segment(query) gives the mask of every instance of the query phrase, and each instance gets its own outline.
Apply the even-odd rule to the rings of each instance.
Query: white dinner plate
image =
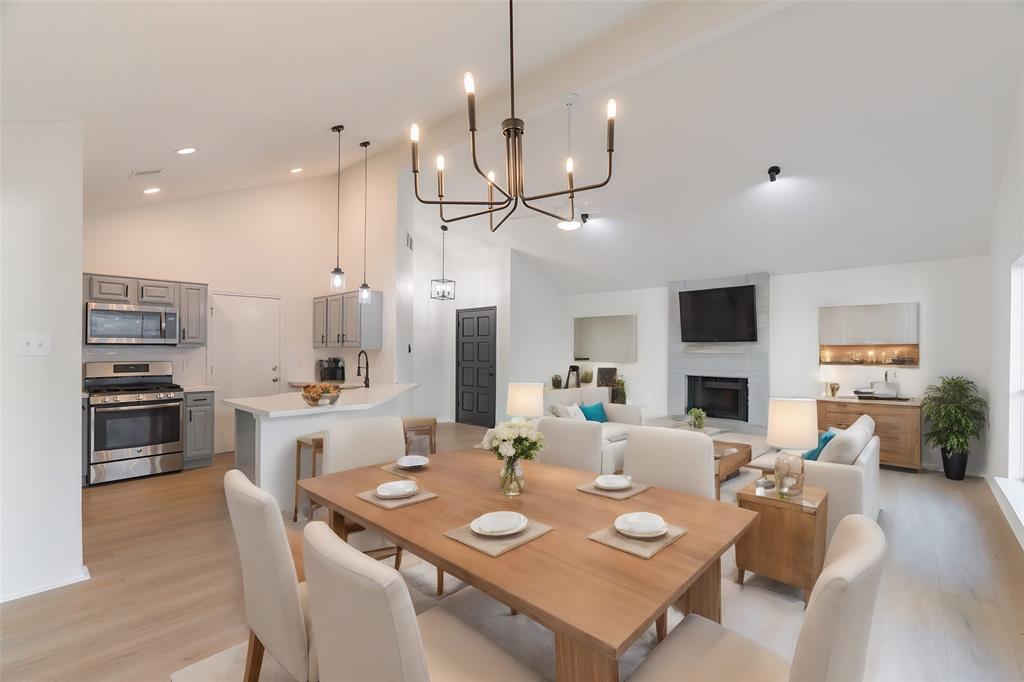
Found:
[[[614,521],[614,526],[618,532],[629,537],[645,539],[659,537],[665,534],[669,528],[663,518],[656,514],[645,512],[631,512],[620,516]]]
[[[416,481],[407,479],[405,480],[391,481],[378,486],[375,492],[376,496],[383,499],[399,499],[414,496],[418,491],[418,487]]]
[[[484,514],[470,522],[470,529],[477,534],[488,536],[505,536],[517,533],[525,529],[528,524],[528,519],[523,515],[517,512],[507,511],[498,511]]]
[[[594,481],[595,487],[605,490],[623,490],[632,487],[633,484],[631,476],[621,475],[600,475]]]
[[[413,469],[425,467],[429,464],[429,458],[418,455],[408,455],[400,457],[396,460],[396,466],[403,469]]]

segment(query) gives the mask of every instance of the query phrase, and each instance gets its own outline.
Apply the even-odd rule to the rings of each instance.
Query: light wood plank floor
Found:
[[[0,605],[0,680],[167,680],[172,672],[245,640],[246,632],[237,555],[220,480],[233,461],[231,455],[217,455],[213,467],[85,490],[83,499],[85,558],[93,580]],[[937,473],[911,474],[883,470],[881,524],[890,543],[870,648],[867,675],[872,680],[993,680],[1024,679],[1024,557],[984,480],[949,482]],[[725,614],[726,622],[742,620],[768,646],[791,651],[792,627],[780,644],[778,622],[773,626],[772,600],[759,598],[767,581],[749,580],[736,603],[764,613]],[[483,429],[442,423],[438,435],[439,450],[471,446],[480,440]]]

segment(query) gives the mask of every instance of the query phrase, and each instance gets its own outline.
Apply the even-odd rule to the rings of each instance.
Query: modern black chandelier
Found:
[[[565,161],[567,189],[532,195],[525,191],[523,138],[525,121],[516,117],[515,102],[513,0],[509,0],[509,58],[510,80],[510,117],[501,122],[502,134],[505,139],[505,178],[504,187],[496,181],[494,172],[483,173],[477,158],[476,131],[475,83],[471,73],[464,74],[464,82],[467,99],[471,155],[474,169],[486,182],[487,200],[453,200],[445,198],[444,183],[445,160],[442,154],[436,157],[437,180],[437,200],[421,197],[419,185],[419,125],[413,124],[410,129],[412,152],[412,169],[416,197],[421,203],[438,206],[441,222],[453,222],[487,214],[491,232],[496,231],[521,205],[559,221],[569,222],[575,219],[575,194],[604,187],[611,180],[614,145],[614,128],[616,113],[616,101],[610,98],[607,104],[607,176],[602,182],[578,187],[574,186],[574,163],[570,156]],[[531,202],[568,195],[569,203],[569,216],[562,216],[538,207]],[[445,216],[445,206],[485,207],[462,215]],[[495,225],[495,215],[507,209],[505,213]],[[501,196],[495,198],[495,191]]]

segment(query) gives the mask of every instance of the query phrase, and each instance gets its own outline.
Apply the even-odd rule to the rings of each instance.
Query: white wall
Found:
[[[2,272],[0,276],[2,326],[0,436],[0,600],[6,600],[89,577],[82,563],[81,340],[82,138],[80,125],[71,123],[5,124],[2,129]],[[41,357],[19,357],[14,344],[18,332],[43,332],[51,335],[52,353]]]
[[[514,382],[540,382],[550,385],[552,375],[558,373],[564,378],[572,358],[572,319],[561,291],[534,266],[531,256],[513,249],[510,254],[510,343],[507,351],[509,355],[509,381]]]
[[[667,389],[668,363],[667,340],[669,335],[667,310],[668,304],[668,289],[664,287],[566,295],[564,305],[568,315],[567,324],[570,331],[567,347],[568,361],[572,360],[572,319],[576,317],[635,314],[637,318],[637,361],[633,363],[579,363],[582,369],[615,366],[626,383],[627,402],[642,407],[644,419],[665,415],[667,411]]]
[[[776,276],[771,277],[770,330],[771,395],[815,397],[824,394],[822,371],[818,364],[818,335],[817,308],[826,306],[912,302],[920,303],[920,368],[897,368],[897,380],[904,395],[920,397],[927,385],[937,382],[940,376],[963,375],[975,380],[984,394],[988,390],[990,341],[988,256]],[[830,366],[825,368],[826,380],[840,382],[840,394],[851,395],[854,388],[882,378],[884,368]],[[986,455],[985,442],[973,448],[968,470],[973,473],[988,472],[998,465]],[[941,464],[937,453],[923,452],[925,466],[938,468]]]

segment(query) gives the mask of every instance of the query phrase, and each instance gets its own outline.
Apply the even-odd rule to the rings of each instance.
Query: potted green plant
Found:
[[[562,378],[560,374],[553,374],[551,378],[551,385],[553,389],[558,389],[562,388],[562,384],[563,382]]]
[[[693,428],[697,430],[703,429],[705,425],[705,420],[707,416],[705,411],[700,408],[695,408],[690,409],[687,413],[691,419]]]
[[[987,421],[988,402],[979,394],[976,383],[964,376],[940,377],[940,384],[928,386],[921,404],[922,412],[930,429],[923,436],[928,446],[940,448],[946,477],[952,480],[963,480],[966,470],[971,438],[978,438]]]
[[[617,378],[611,390],[611,402],[614,404],[626,404],[627,398],[624,379],[620,378]]]
[[[589,369],[582,371],[581,378],[581,383],[585,385],[591,384],[593,380],[593,371]]]

